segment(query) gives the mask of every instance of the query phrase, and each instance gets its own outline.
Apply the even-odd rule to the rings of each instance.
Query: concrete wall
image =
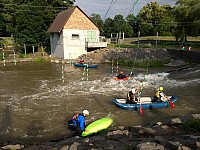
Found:
[[[51,50],[51,55],[54,57],[59,57],[63,58],[64,55],[63,50],[62,44],[63,46],[62,32],[61,34],[57,33],[52,33],[50,36]]]
[[[171,49],[167,49],[168,54],[174,59],[181,59],[192,62],[199,63],[200,63],[200,52],[196,51],[181,50]]]

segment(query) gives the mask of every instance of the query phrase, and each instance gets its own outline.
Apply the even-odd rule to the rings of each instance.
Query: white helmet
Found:
[[[83,110],[83,114],[89,115],[89,111],[87,110]]]
[[[131,88],[131,90],[134,95],[136,91],[134,87],[132,90]]]

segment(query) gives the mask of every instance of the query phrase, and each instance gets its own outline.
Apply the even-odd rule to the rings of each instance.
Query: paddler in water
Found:
[[[159,87],[156,92],[154,98],[155,101],[158,101],[162,102],[163,101],[164,102],[168,100],[167,96],[165,95],[163,91],[165,89],[163,87]]]
[[[123,79],[128,77],[127,76],[123,74],[123,71],[120,71],[119,75],[115,76],[119,79]]]
[[[80,136],[81,135],[83,131],[87,132],[89,131],[85,130],[86,125],[85,124],[85,117],[89,115],[89,111],[87,110],[83,110],[82,114],[76,114],[75,117],[74,115],[72,119],[68,121],[68,127],[72,132],[73,130],[76,136]]]
[[[127,94],[127,99],[126,103],[129,104],[137,104],[139,102],[138,93],[139,92],[137,88],[135,89],[136,88],[132,88]]]

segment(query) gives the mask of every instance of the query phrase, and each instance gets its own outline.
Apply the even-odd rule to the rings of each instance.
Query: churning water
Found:
[[[64,72],[61,64],[50,63],[51,62],[43,63],[27,62],[29,63],[23,63],[0,65],[0,133],[1,141],[9,140],[13,139],[32,140],[32,141],[52,138],[70,134],[70,131],[65,126],[66,120],[68,120],[76,113],[80,113],[84,109],[88,109],[90,112],[90,116],[86,119],[88,123],[100,118],[109,116],[114,119],[113,127],[121,125],[127,126],[140,125],[146,125],[152,121],[166,121],[173,117],[177,117],[194,113],[199,113],[200,98],[200,66],[198,65],[192,68],[188,68],[184,70],[165,73],[171,68],[157,69],[144,70],[133,69],[134,76],[129,81],[116,81],[112,79],[116,70],[112,70],[110,65],[106,64],[102,64],[96,69],[85,70],[82,68],[76,68],[67,64],[65,67]],[[175,104],[176,108],[172,109],[171,107],[160,109],[144,110],[144,116],[140,116],[136,111],[123,110],[112,103],[112,98],[122,98],[126,97],[126,93],[133,87],[139,87],[143,87],[141,96],[153,96],[156,90],[159,86],[163,86],[166,95],[177,95],[181,97]],[[123,68],[124,73],[129,74],[133,68],[124,67]],[[62,76],[66,77],[65,78],[63,83]]]

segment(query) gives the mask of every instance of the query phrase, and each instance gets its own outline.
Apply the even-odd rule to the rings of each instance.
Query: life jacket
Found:
[[[127,95],[127,100],[131,101],[130,100],[130,92],[128,92]]]
[[[131,100],[132,97],[134,99],[132,100],[137,100],[137,98],[136,94],[132,94],[132,92],[128,92],[127,95],[127,99],[130,100]]]
[[[68,121],[68,126],[75,126],[73,127],[78,126],[80,125],[78,121],[78,116],[82,114],[77,114],[73,116],[71,120]]]
[[[155,95],[159,100],[160,98],[160,91],[157,91]]]

